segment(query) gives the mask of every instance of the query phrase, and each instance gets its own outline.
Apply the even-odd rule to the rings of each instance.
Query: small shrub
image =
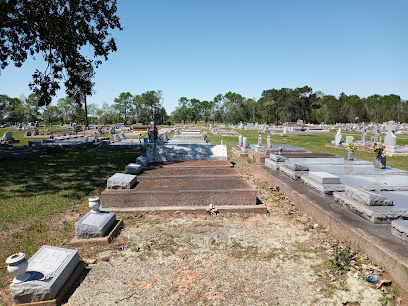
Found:
[[[333,254],[332,255],[333,259],[330,259],[330,265],[333,272],[336,273],[340,272],[342,274],[349,271],[351,266],[351,262],[356,254],[356,253],[351,250],[350,246],[340,247],[338,246],[340,245],[335,245],[335,250]]]

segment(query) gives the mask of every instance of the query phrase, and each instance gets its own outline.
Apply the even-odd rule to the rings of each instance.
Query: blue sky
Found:
[[[179,98],[183,96],[205,100],[211,100],[218,94],[230,91],[237,92],[248,98],[259,98],[264,89],[288,87],[293,88],[309,84],[314,90],[337,96],[342,92],[365,97],[374,94],[396,94],[408,101],[408,17],[408,0],[381,1],[373,0],[296,0],[242,1],[238,0],[174,1],[144,1],[118,0],[118,13],[125,30],[113,33],[119,49],[96,71],[95,86],[96,94],[87,100],[100,105],[104,102],[110,103],[123,91],[139,94],[146,91],[159,89],[163,91],[163,104],[170,113],[177,105]],[[15,97],[29,94],[28,84],[35,69],[44,65],[39,61],[28,60],[22,68],[8,67],[0,74],[0,93]],[[66,95],[63,90],[58,93],[58,99]]]

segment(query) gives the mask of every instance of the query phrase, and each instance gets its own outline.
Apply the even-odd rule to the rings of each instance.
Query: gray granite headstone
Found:
[[[124,140],[127,139],[124,132],[123,132],[120,134],[122,139]]]
[[[77,239],[84,239],[101,237],[105,236],[107,232],[111,229],[116,220],[116,214],[112,212],[107,212],[103,211],[95,213],[90,211],[81,218],[80,220],[75,223],[75,230]]]
[[[4,140],[9,141],[13,140],[12,133],[11,131],[8,131],[4,133],[3,138]]]
[[[30,275],[30,279],[25,282],[10,285],[11,292],[15,303],[18,304],[44,301],[54,299],[57,295],[79,263],[80,263],[78,251],[74,250],[44,245],[30,258],[27,271]]]
[[[31,132],[29,131],[25,132],[25,135],[23,136],[31,136]]]
[[[110,189],[131,189],[135,187],[137,183],[137,176],[129,174],[117,173],[107,179],[107,188]]]
[[[141,173],[142,169],[142,165],[141,164],[133,163],[129,163],[126,167],[125,169],[125,173],[128,174],[132,174],[137,175],[137,174]]]
[[[138,157],[137,156],[136,163],[142,165],[144,165],[145,166],[149,164],[150,160],[147,156],[142,155]]]

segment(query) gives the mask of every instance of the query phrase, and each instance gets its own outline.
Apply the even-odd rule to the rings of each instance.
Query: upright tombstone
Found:
[[[12,136],[12,132],[10,131],[6,131],[3,136],[3,139],[6,141],[10,141],[14,140]]]
[[[29,276],[28,280],[10,284],[10,288],[13,298],[15,304],[32,303],[45,301],[55,299],[57,295],[76,268],[80,262],[78,251],[74,250],[44,245],[30,258],[27,266],[25,263],[24,272]],[[20,263],[16,261],[22,256],[16,256],[24,253],[19,253],[11,256],[7,259],[7,262],[12,268],[8,270],[13,273]]]
[[[250,145],[246,137],[243,137],[243,144],[242,146],[244,150],[247,149],[251,148],[250,147]]]
[[[394,132],[391,127],[387,127],[387,133],[384,139],[384,145],[387,146],[395,146],[397,145],[396,140],[397,142],[397,138]]]
[[[115,128],[111,127],[113,128],[110,128],[109,133],[111,135],[115,135],[116,133]]]
[[[127,139],[124,132],[121,132],[120,134],[122,139],[124,140]]]
[[[269,134],[267,137],[267,149],[270,149],[271,147],[271,138]]]
[[[335,144],[337,145],[341,145],[342,142],[344,142],[341,132],[341,128],[339,128],[335,136]]]
[[[239,135],[238,143],[238,147],[241,148],[243,145],[243,136],[241,135]]]
[[[119,134],[114,134],[114,141],[116,142],[120,142],[122,140]]]
[[[364,145],[362,146],[366,145],[367,141],[367,134],[366,129],[363,125],[362,134],[361,144]]]
[[[376,129],[375,127],[374,138],[374,142],[381,142],[381,136],[378,126]]]
[[[281,134],[286,135],[287,133],[287,128],[288,127],[284,126],[283,133]]]
[[[346,136],[346,143],[347,145],[350,144],[350,143],[355,141],[354,137],[352,136]]]

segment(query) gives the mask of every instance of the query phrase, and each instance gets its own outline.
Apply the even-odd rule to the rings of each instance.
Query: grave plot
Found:
[[[78,251],[62,248],[44,245],[31,257],[27,263],[23,253],[14,254],[7,259],[7,264],[12,268],[8,270],[15,275],[22,273],[22,275],[16,277],[10,287],[14,302],[17,304],[41,302],[50,303],[46,305],[55,305],[59,304],[64,296],[76,280],[84,268],[83,263],[80,261]]]
[[[408,172],[400,169],[388,167],[385,169],[380,169],[373,167],[373,165],[350,164],[336,165],[324,165],[309,165],[309,172],[329,172],[335,174],[368,174],[383,175],[388,174],[386,175],[402,174],[406,175]]]
[[[148,211],[179,211],[205,213],[207,208],[211,205],[219,211],[252,211],[265,213],[267,208],[263,205],[257,205],[256,190],[245,180],[239,174],[227,161],[189,161],[173,163],[155,163],[146,167],[142,174],[138,176],[139,181],[135,188],[118,190],[108,189],[103,192],[101,197],[103,210],[121,212]]]
[[[167,161],[208,160],[228,160],[228,156],[227,149],[225,145],[213,145],[191,144],[183,144],[175,145],[165,144],[165,145],[157,147],[154,156],[154,161],[162,162]]]
[[[406,242],[408,242],[408,220],[395,220],[391,222],[391,233],[398,238]]]
[[[318,192],[322,194],[326,194],[330,195],[334,192],[343,192],[345,189],[345,185],[356,187],[360,187],[367,190],[385,191],[394,190],[408,190],[408,175],[397,174],[389,175],[374,174],[360,175],[349,174],[341,175],[337,175],[340,179],[340,184],[323,184],[316,181],[311,178],[309,171],[309,175],[306,174],[301,176],[300,178],[304,184]]]
[[[337,202],[345,206],[354,212],[373,223],[391,223],[391,221],[398,219],[403,219],[408,218],[408,191],[383,191],[373,192],[359,188],[349,186],[345,186],[345,192],[334,192],[333,195]]]

